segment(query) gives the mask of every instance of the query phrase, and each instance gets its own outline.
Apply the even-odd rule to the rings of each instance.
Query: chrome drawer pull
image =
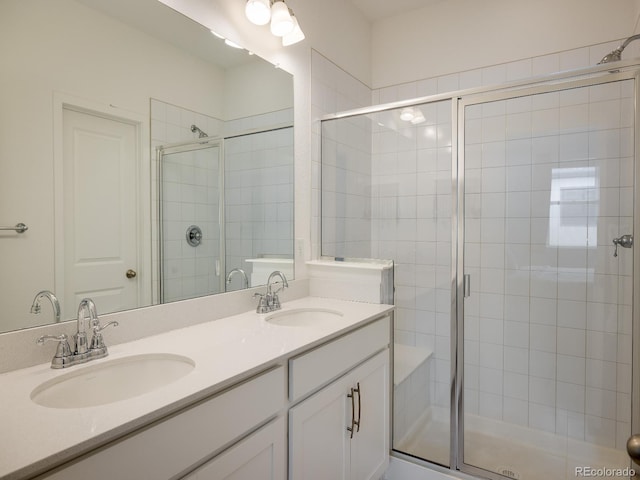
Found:
[[[359,382],[358,381],[356,389],[352,391],[359,393],[358,394],[358,421],[354,422],[357,427],[356,431],[359,432],[360,428],[361,418],[361,391]]]
[[[355,405],[354,390],[355,389],[351,388],[350,393],[346,396],[351,399],[351,426],[347,427],[347,431],[351,432],[350,433],[350,439],[354,438],[353,437],[356,423],[355,420]]]

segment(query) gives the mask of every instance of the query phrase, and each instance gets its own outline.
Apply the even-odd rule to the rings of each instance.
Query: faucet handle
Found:
[[[99,324],[99,320],[95,319],[92,323],[93,336],[92,337],[90,347],[91,350],[100,349],[106,348],[101,332],[108,327],[111,326],[117,327],[120,324],[116,321],[109,322],[103,326]]]
[[[68,342],[68,338],[66,334],[62,334],[60,335],[45,335],[38,338],[35,342],[40,346],[45,344],[48,340],[54,340],[59,342],[57,348],[54,358],[63,358],[71,356],[71,349]]]
[[[256,313],[261,314],[270,312],[270,306],[272,299],[272,295],[268,293],[266,294],[262,294],[257,292],[252,296],[255,298],[259,298],[258,305],[256,309]]]
[[[281,304],[277,292],[276,292],[272,294],[271,310],[277,310],[281,309]]]
[[[109,322],[103,326],[99,324],[99,320],[94,320],[92,324],[92,329],[94,333],[98,333],[102,331],[108,327],[111,326],[117,327],[120,324],[116,321],[113,321]]]

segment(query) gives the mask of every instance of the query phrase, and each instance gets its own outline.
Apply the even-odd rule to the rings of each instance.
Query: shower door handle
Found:
[[[463,294],[464,298],[470,297],[471,293],[471,281],[470,274],[464,274],[463,277]]]
[[[615,245],[614,257],[618,257],[618,246],[620,246],[624,248],[631,248],[633,245],[633,235],[629,234],[625,234],[618,238],[614,238],[613,240],[613,244]]]

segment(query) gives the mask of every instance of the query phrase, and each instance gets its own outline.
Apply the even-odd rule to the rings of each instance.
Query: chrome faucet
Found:
[[[92,325],[98,321],[95,304],[90,298],[84,298],[79,305],[77,315],[77,331],[74,337],[75,341],[75,355],[83,354],[88,351],[86,331],[85,330],[86,313],[88,313]]]
[[[278,293],[288,287],[288,283],[286,278],[284,274],[280,271],[274,271],[269,275],[267,283],[267,293],[272,295],[272,310],[277,310],[281,308],[281,305],[278,297]],[[277,290],[273,291],[273,285],[279,283],[273,281],[276,277],[280,277],[281,281],[281,286]]]
[[[261,314],[270,312],[281,309],[281,304],[278,295],[279,292],[285,288],[288,288],[288,283],[284,274],[279,271],[275,271],[270,274],[267,283],[267,290],[265,294],[255,293],[253,297],[259,297],[259,302],[255,312]],[[273,286],[281,283],[281,286],[274,291]],[[281,282],[273,281],[277,277],[281,278]]]
[[[54,313],[55,323],[60,323],[61,315],[61,311],[60,304],[56,296],[52,292],[47,290],[44,290],[37,293],[33,301],[30,311],[30,313],[35,314],[40,314],[42,309],[41,304],[42,299],[47,298],[51,302],[53,309]]]
[[[248,279],[246,273],[243,269],[239,268],[233,268],[228,274],[226,278],[226,285],[230,285],[231,284],[232,278],[235,274],[239,274],[242,278],[242,284],[244,289],[248,288],[249,284]]]
[[[74,336],[75,344],[75,348],[72,352],[67,335],[63,334],[58,336],[54,335],[45,335],[38,338],[36,344],[42,345],[49,340],[54,340],[58,342],[58,346],[51,363],[51,368],[57,369],[87,362],[96,359],[106,357],[108,352],[101,333],[104,329],[112,325],[118,327],[118,322],[112,321],[103,326],[100,324],[94,302],[90,298],[85,298],[80,303],[78,308],[77,325],[77,331]],[[91,322],[91,326],[93,334],[90,345],[88,347],[85,326],[87,312]]]

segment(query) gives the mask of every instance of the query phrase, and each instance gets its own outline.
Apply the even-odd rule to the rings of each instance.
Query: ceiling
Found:
[[[364,15],[370,22],[374,22],[383,18],[394,16],[404,12],[424,7],[431,6],[445,0],[350,0]]]

